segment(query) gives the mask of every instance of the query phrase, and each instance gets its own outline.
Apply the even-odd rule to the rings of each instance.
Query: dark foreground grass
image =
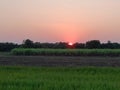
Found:
[[[0,90],[120,90],[120,68],[103,68],[87,67],[83,67],[79,68],[79,67],[74,68],[62,67],[50,67],[52,68],[46,67],[28,67],[8,66],[1,66],[0,69]]]

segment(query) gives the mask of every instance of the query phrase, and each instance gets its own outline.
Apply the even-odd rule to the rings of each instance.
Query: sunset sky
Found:
[[[34,41],[45,42],[57,42],[61,41],[70,42],[87,42],[85,41],[96,39],[101,41],[102,42],[106,42],[110,40],[114,42],[120,42],[120,0],[0,0],[0,42],[13,42],[22,43],[22,40],[26,39],[30,39]]]

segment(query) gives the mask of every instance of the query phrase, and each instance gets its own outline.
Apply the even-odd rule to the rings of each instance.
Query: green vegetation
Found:
[[[10,54],[10,52],[0,52],[0,56],[9,56]]]
[[[74,68],[56,67],[21,67],[15,66],[17,67],[5,66],[0,66],[0,90],[120,90],[120,68],[103,68],[87,67],[83,67],[79,68],[79,67]]]
[[[108,41],[107,43],[102,43],[98,40],[92,40],[88,41],[85,43],[78,42],[74,43],[71,45],[69,45],[69,42],[60,42],[52,43],[48,42],[44,43],[39,42],[35,42],[29,39],[23,40],[23,43],[21,44],[12,43],[8,42],[0,42],[0,52],[9,52],[13,49],[18,48],[43,48],[48,49],[46,48],[53,49],[74,49],[72,48],[77,49],[120,49],[120,43]]]
[[[120,49],[35,49],[25,48],[27,49],[23,48],[15,48],[17,49],[13,49],[11,52],[11,54],[16,55],[48,55],[59,56],[57,55],[61,56],[59,55],[70,56],[120,56]]]

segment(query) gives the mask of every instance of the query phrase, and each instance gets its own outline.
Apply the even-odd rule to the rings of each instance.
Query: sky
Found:
[[[102,42],[106,42],[109,40],[115,42],[120,42],[120,0],[0,0],[0,42],[11,42],[22,43],[23,40],[28,39],[39,42],[61,42],[59,41],[68,42],[73,42],[71,43],[78,42],[85,42],[91,40],[99,40]]]

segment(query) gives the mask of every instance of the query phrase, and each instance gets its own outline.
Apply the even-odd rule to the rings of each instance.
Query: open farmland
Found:
[[[0,90],[120,90],[120,68],[105,68],[87,67],[80,67],[82,68],[77,67],[72,68],[58,67],[54,68],[46,67],[20,67],[16,66],[16,67],[11,66],[7,67],[3,66],[1,67],[0,65]]]
[[[93,56],[89,55],[85,56],[80,55],[75,56],[70,54],[68,55],[62,55],[40,54],[42,55],[38,54],[39,55],[33,54],[27,52],[34,49],[30,49],[26,52],[27,48],[24,52],[29,54],[13,54],[13,50],[12,53],[0,53],[0,90],[120,90],[120,57],[114,55],[114,57],[110,55],[111,56]],[[49,49],[44,49],[47,50]],[[73,51],[75,50],[74,48]]]
[[[45,66],[52,67],[56,66],[54,67],[62,66],[69,67],[84,66],[97,66],[101,67],[105,66],[114,67],[120,67],[120,57],[100,57],[96,56],[98,57],[93,56],[91,57],[75,56],[12,56],[10,55],[6,56],[2,55],[4,56],[0,56],[0,65],[10,65],[15,66],[17,65],[22,66],[20,65],[25,66]]]
[[[78,66],[103,66],[116,67],[120,67],[120,58],[119,53],[120,55],[120,49],[23,49],[19,48],[21,49],[14,49],[10,52],[12,53],[0,53],[0,65],[15,65],[32,66],[67,66],[71,67]]]
[[[0,53],[0,90],[51,90],[120,90],[120,59],[119,52],[120,50],[114,49],[82,49],[77,51],[77,49],[27,49],[15,49],[10,52],[12,53]]]

